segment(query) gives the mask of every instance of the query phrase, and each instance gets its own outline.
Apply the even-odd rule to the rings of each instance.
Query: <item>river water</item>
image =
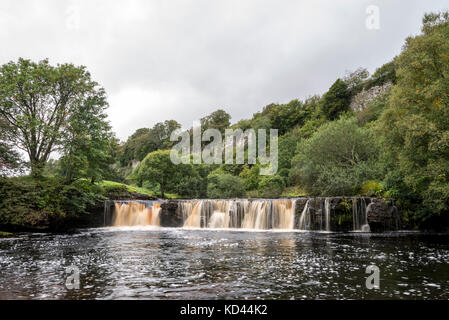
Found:
[[[332,233],[290,232],[195,229],[146,228],[106,228],[81,230],[73,234],[23,234],[11,239],[0,239],[0,299],[355,299],[449,299],[449,235],[410,233],[401,232],[385,234],[353,233],[342,234]],[[366,289],[366,267],[373,264],[378,267],[380,276],[379,289]],[[65,285],[67,277],[74,271],[66,272],[68,266],[78,267],[80,274],[80,289],[67,289]]]

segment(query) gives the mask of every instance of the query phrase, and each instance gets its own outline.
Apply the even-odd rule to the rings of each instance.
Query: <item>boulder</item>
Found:
[[[372,232],[395,231],[401,229],[402,225],[402,220],[398,208],[394,205],[392,200],[385,200],[378,198],[373,198],[371,202],[367,207],[366,211],[369,226],[370,226]]]

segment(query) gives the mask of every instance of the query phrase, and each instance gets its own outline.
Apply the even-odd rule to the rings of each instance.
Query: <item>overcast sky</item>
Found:
[[[86,66],[95,80],[105,87],[109,98],[109,118],[118,137],[124,140],[139,127],[151,127],[157,122],[173,118],[186,127],[199,118],[221,107],[231,114],[233,122],[250,117],[269,103],[284,103],[296,98],[303,99],[310,95],[324,93],[337,78],[359,67],[365,67],[371,72],[399,53],[406,37],[419,32],[423,13],[449,8],[449,0],[384,0],[275,1],[247,0],[121,1],[0,0],[0,64],[22,57],[37,60],[48,58],[52,64],[67,62]],[[374,22],[372,11],[367,14],[367,8],[373,5],[379,7],[379,29],[372,23],[367,27],[366,21]]]

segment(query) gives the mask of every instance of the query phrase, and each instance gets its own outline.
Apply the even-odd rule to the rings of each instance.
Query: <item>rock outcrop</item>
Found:
[[[182,227],[183,225],[183,218],[180,206],[179,205],[179,200],[170,200],[160,205],[161,206],[161,210],[159,215],[160,219],[160,225],[164,227]]]
[[[366,210],[367,218],[372,232],[393,231],[399,230],[402,226],[402,217],[397,207],[394,205],[392,200],[385,201],[381,199],[374,198],[368,206]]]

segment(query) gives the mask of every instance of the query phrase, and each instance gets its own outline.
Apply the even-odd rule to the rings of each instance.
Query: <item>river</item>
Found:
[[[449,235],[399,232],[379,234],[371,233],[346,233],[224,230],[144,227],[110,227],[94,229],[87,229],[71,234],[20,234],[17,238],[0,239],[0,299],[355,299],[449,299]],[[367,276],[366,267],[372,264],[378,266],[380,276],[379,289],[367,289],[365,283]],[[66,289],[67,266],[75,266],[80,271],[80,289]]]

